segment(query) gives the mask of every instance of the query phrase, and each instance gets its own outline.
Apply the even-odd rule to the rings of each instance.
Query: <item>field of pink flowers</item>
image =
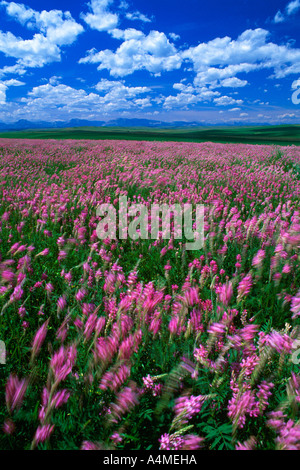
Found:
[[[41,141],[0,139],[0,339],[5,346],[0,367],[0,448],[8,450],[29,449],[70,450],[109,449],[124,450],[243,450],[300,450],[300,328],[299,324],[300,310],[300,148],[235,144],[102,141]],[[126,195],[129,202],[139,202],[149,206],[154,203],[204,204],[205,208],[205,243],[201,250],[184,250],[184,241],[173,238],[152,240],[99,240],[96,231],[97,223],[96,208],[103,202],[116,204],[120,195]]]

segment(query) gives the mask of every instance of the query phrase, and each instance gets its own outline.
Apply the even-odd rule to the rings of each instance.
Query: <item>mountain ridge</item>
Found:
[[[83,127],[122,127],[126,128],[137,127],[162,128],[185,128],[208,127],[220,126],[224,127],[241,126],[267,126],[272,124],[265,124],[257,122],[246,123],[239,121],[235,121],[231,123],[223,123],[223,122],[212,124],[205,124],[195,121],[174,121],[170,122],[155,120],[132,118],[131,119],[125,118],[119,118],[112,120],[106,121],[78,119],[72,119],[69,121],[55,121],[51,122],[47,121],[30,121],[25,119],[21,119],[13,123],[8,123],[0,122],[0,131],[32,130],[37,129],[57,129]]]

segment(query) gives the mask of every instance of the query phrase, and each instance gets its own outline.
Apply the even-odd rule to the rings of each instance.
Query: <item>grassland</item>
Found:
[[[54,139],[58,140],[69,139],[98,140],[127,140],[160,141],[197,142],[242,143],[250,144],[291,145],[300,145],[300,125],[282,125],[278,126],[259,126],[225,127],[175,128],[171,129],[140,127],[133,127],[129,128],[119,127],[86,127],[55,129],[42,129],[2,132],[0,138],[29,139]]]

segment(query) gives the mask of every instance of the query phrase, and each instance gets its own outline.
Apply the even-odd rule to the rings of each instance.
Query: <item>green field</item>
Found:
[[[109,127],[87,127],[56,129],[45,129],[14,131],[4,132],[0,133],[0,138],[43,139],[70,139],[101,140],[105,139],[114,140],[132,140],[165,141],[200,142],[210,141],[210,142],[233,143],[293,145],[300,145],[300,125],[281,125],[279,126],[261,126],[229,127],[177,128],[172,129],[137,127],[133,128]]]

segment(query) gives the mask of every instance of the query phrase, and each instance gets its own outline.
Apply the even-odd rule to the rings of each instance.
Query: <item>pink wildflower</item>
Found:
[[[6,385],[5,390],[6,404],[9,411],[13,410],[20,407],[27,389],[28,383],[27,379],[20,379],[15,375],[11,374],[8,379]]]
[[[38,354],[45,339],[47,332],[48,325],[49,321],[49,318],[37,331],[33,340],[32,346],[32,350],[31,359],[35,358]]]
[[[238,301],[242,299],[241,298],[246,296],[250,292],[252,285],[252,276],[250,272],[249,274],[244,277],[240,282],[238,286],[238,295],[237,297]]]
[[[293,312],[293,314],[292,319],[293,319],[300,315],[300,289],[296,295],[297,296],[292,297],[291,302],[291,312]]]
[[[42,425],[37,428],[34,438],[34,444],[36,445],[40,443],[40,442],[44,442],[49,439],[53,431],[54,427],[54,425],[46,424],[47,425]]]

